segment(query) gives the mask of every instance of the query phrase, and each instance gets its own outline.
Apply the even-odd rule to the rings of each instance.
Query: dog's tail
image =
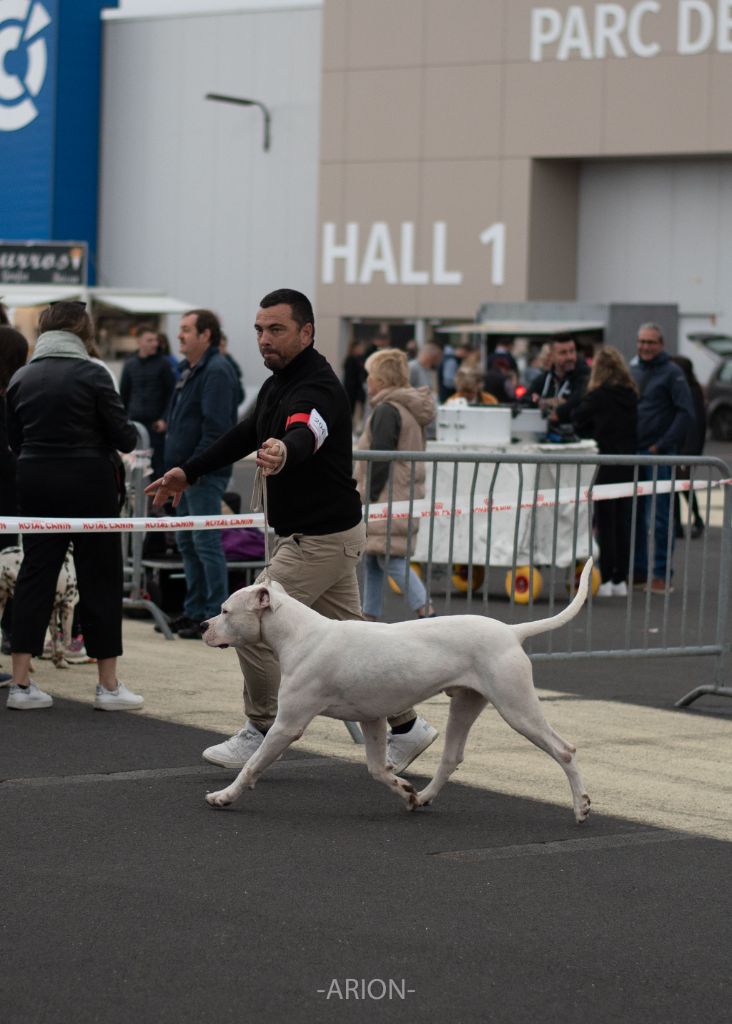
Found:
[[[579,582],[577,592],[570,604],[559,613],[551,617],[528,622],[515,624],[511,626],[521,642],[530,637],[560,628],[575,617],[580,610],[586,599],[593,565],[593,560],[590,556],[585,563]]]

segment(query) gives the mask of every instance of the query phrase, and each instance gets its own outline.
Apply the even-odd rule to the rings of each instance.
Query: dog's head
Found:
[[[244,647],[261,639],[261,617],[278,606],[278,593],[285,593],[281,585],[275,582],[255,584],[235,592],[224,603],[220,614],[201,624],[204,630],[203,639],[207,645],[221,648],[232,647]]]

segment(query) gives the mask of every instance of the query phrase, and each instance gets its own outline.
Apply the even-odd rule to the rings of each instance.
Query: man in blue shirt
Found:
[[[210,310],[198,309],[187,313],[182,317],[178,336],[183,359],[180,365],[181,374],[173,392],[167,418],[168,429],[165,446],[165,466],[177,466],[200,454],[236,423],[239,386],[235,372],[219,350],[221,328],[218,318]],[[200,622],[218,613],[228,594],[227,564],[221,543],[220,531],[212,530],[176,531],[176,540],[182,558],[186,582],[183,616],[170,624],[182,639],[195,639],[201,637]],[[220,515],[223,496],[230,477],[231,466],[227,465],[200,477],[183,495],[176,511],[181,516]]]

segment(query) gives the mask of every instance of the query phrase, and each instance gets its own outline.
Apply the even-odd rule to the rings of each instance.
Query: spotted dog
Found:
[[[57,582],[51,619],[47,633],[44,656],[48,655],[57,667],[63,667],[63,662],[71,650],[73,616],[79,597],[76,575],[71,549],[67,551]],[[13,596],[23,556],[22,547],[9,547],[0,551],[0,618],[8,601]]]
[[[330,620],[288,595],[278,583],[259,583],[236,592],[223,604],[221,614],[204,623],[203,640],[210,646],[243,648],[264,641],[277,655],[282,675],[275,723],[232,784],[206,797],[214,808],[231,805],[246,788],[253,788],[262,771],[276,760],[317,715],[360,722],[364,735],[368,769],[373,778],[389,787],[410,810],[431,803],[462,760],[469,730],[486,704],[491,703],[508,724],[547,753],[563,769],[570,786],[576,822],[585,821],[591,806],[575,760],[575,748],[547,723],[533,684],[531,662],[521,645],[527,638],[561,627],[577,615],[586,598],[593,559],[588,559],[573,601],[559,613],[546,619],[509,625],[481,615],[461,615],[395,623]],[[443,756],[433,780],[421,792],[395,774],[386,761],[386,717],[444,691],[451,699]]]

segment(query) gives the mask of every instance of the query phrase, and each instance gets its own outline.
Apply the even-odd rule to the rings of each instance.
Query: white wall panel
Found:
[[[121,287],[156,288],[219,312],[234,353],[243,366],[247,385],[255,387],[267,376],[256,349],[251,326],[261,295],[277,286],[295,287],[315,297],[315,287],[321,10],[312,9],[105,22],[99,260],[99,283]],[[207,91],[260,99],[272,113],[272,144],[269,153],[263,151],[263,119],[260,110],[204,101]]]
[[[681,313],[680,338],[691,330],[716,330],[732,334],[732,159],[586,162],[581,171],[577,295],[578,301],[672,302],[678,304]],[[697,359],[699,372],[706,377],[711,365]],[[686,354],[695,354],[687,346],[681,346]]]

